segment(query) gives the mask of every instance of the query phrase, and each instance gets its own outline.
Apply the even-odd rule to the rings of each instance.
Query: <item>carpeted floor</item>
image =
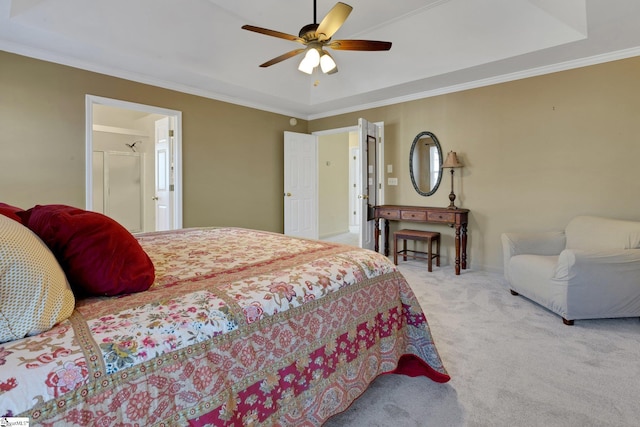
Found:
[[[502,275],[466,270],[459,276],[455,276],[451,267],[434,268],[434,273],[427,273],[424,264],[417,261],[409,261],[398,266],[414,290],[426,314],[439,352],[452,379],[448,384],[435,383],[425,378],[412,378],[399,375],[380,376],[348,410],[331,418],[324,427],[361,426],[435,426],[439,427],[472,426],[500,427],[541,426],[581,427],[592,426],[640,426],[640,322],[638,318],[575,321],[575,326],[565,326],[558,316],[523,298],[510,295]]]

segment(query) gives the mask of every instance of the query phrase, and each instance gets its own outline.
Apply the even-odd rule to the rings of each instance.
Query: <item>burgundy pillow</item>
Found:
[[[22,223],[21,219],[18,215],[19,212],[23,212],[24,211],[20,208],[3,203],[0,202],[0,214],[1,214],[16,221],[20,223]]]
[[[37,205],[32,208],[17,214],[22,218],[22,222],[42,239],[52,251],[65,272],[72,289],[79,295],[116,295],[144,291],[152,285],[155,278],[154,265],[135,237],[116,221],[102,214],[64,205]]]

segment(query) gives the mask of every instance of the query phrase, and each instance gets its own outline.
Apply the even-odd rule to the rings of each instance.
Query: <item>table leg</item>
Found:
[[[385,235],[385,247],[384,254],[385,256],[389,256],[389,220],[387,219],[384,220],[385,226],[384,225]]]
[[[379,220],[375,219],[377,220],[374,220],[374,248],[375,252],[379,252],[379,243],[380,233]]]
[[[462,258],[461,265],[462,269],[467,269],[467,224],[463,224],[462,227]]]
[[[460,254],[461,238],[460,233],[461,235],[461,225],[456,223],[455,228],[455,250],[456,254],[455,263],[455,273],[456,275],[460,275],[461,260]]]

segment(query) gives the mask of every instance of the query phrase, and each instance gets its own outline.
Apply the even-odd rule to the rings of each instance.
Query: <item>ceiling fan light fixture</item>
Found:
[[[320,52],[314,47],[310,47],[312,48],[308,48],[306,53],[298,68],[301,71],[308,74],[312,74],[313,70],[320,64]]]
[[[307,74],[312,74],[315,67],[311,65],[312,64],[304,59],[300,62],[298,69],[298,70]]]
[[[298,69],[306,74],[312,74],[315,68],[319,66],[324,74],[333,74],[339,71],[335,61],[324,48],[329,48],[339,50],[364,51],[382,51],[391,49],[391,42],[368,40],[332,40],[333,35],[339,30],[351,12],[353,8],[345,3],[339,2],[328,12],[318,25],[316,17],[316,1],[314,0],[314,23],[306,25],[301,29],[298,36],[251,25],[243,25],[242,29],[303,44],[304,48],[298,48],[276,57],[260,65],[263,69],[305,52],[304,58],[300,63]]]
[[[321,56],[320,59],[320,65],[323,73],[329,73],[334,70],[337,66],[331,55],[324,51],[323,51]]]
[[[314,68],[320,64],[320,53],[317,48],[309,48],[306,54],[305,53],[304,61],[308,61]]]

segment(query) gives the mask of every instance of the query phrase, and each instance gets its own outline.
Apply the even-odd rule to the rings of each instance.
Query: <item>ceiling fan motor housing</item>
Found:
[[[314,23],[315,24],[310,24],[303,26],[299,32],[299,37],[302,38],[307,41],[311,40],[316,39],[316,31],[319,25]]]

